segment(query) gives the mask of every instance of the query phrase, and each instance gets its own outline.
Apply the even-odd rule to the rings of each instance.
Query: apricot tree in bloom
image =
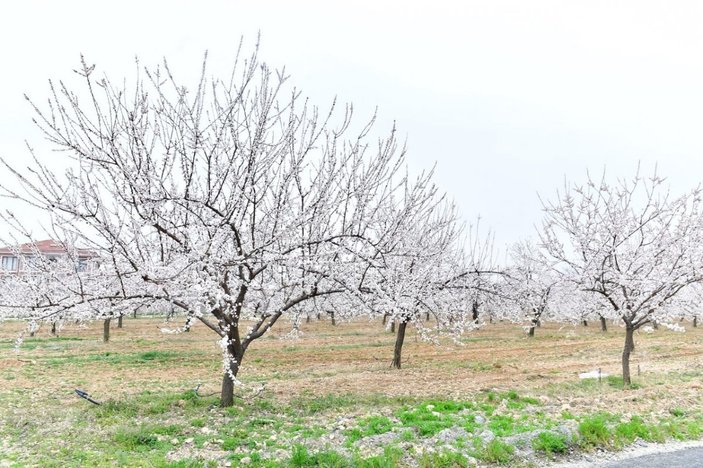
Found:
[[[622,357],[623,380],[626,386],[631,383],[630,356],[634,348],[634,332],[649,323],[671,323],[678,316],[671,305],[687,287],[703,280],[703,267],[700,195],[698,190],[676,198],[671,196],[662,179],[656,176],[646,180],[637,176],[631,181],[607,182],[604,176],[600,181],[589,178],[585,185],[567,185],[554,201],[544,202],[545,217],[541,234],[541,244],[549,256],[558,262],[558,268],[565,278],[582,290],[596,296],[600,302],[609,304],[603,315],[622,322],[625,327],[625,341]]]
[[[45,211],[55,231],[102,255],[101,277],[31,309],[34,316],[46,318],[61,313],[89,319],[93,310],[147,302],[171,305],[186,314],[186,327],[199,320],[218,336],[224,360],[221,405],[233,404],[233,390],[246,350],[284,315],[308,302],[334,296],[337,304],[358,305],[360,294],[372,294],[377,276],[370,274],[405,241],[393,241],[419,219],[411,215],[424,203],[422,198],[402,194],[425,191],[426,179],[411,184],[400,170],[405,152],[397,144],[394,131],[376,142],[370,138],[371,122],[352,135],[351,107],[339,116],[334,106],[324,114],[288,86],[288,76],[259,61],[256,51],[249,57],[237,54],[232,74],[223,79],[208,78],[204,62],[200,80],[193,89],[182,86],[167,65],[141,71],[133,87],[100,76],[84,59],[78,72],[83,85],[75,91],[64,82],[51,82],[48,107],[33,104],[37,123],[50,143],[71,165],[63,177],[53,173],[37,154],[26,172],[4,164],[23,186],[21,190],[4,189],[6,194]]]
[[[502,290],[503,304],[502,312],[503,318],[524,324],[529,337],[534,337],[535,328],[540,325],[542,320],[554,309],[554,302],[559,300],[559,280],[550,263],[541,250],[529,241],[525,241],[512,245],[510,256],[511,263],[502,276],[504,281]]]

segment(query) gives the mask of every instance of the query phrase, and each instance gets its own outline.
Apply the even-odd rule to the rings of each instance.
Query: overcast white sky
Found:
[[[481,214],[483,225],[494,228],[499,244],[531,235],[541,215],[537,192],[548,196],[565,180],[583,180],[586,168],[598,173],[605,167],[612,176],[632,176],[640,160],[647,172],[657,164],[677,192],[687,190],[703,179],[703,2],[585,0],[387,1],[138,1],[25,1],[4,3],[0,31],[2,73],[0,77],[0,154],[19,165],[28,157],[22,140],[38,143],[40,137],[32,126],[30,108],[21,96],[25,93],[40,101],[48,95],[47,78],[74,78],[80,53],[112,77],[133,76],[135,54],[146,64],[156,64],[164,55],[182,77],[196,76],[204,50],[209,50],[213,71],[228,69],[240,36],[252,45],[259,30],[262,35],[261,59],[275,66],[286,66],[293,82],[318,104],[327,105],[334,96],[355,105],[358,117],[370,116],[376,105],[380,111],[379,129],[389,128],[393,119],[407,139],[411,169],[429,168],[436,160],[438,184],[455,199],[467,221]]]

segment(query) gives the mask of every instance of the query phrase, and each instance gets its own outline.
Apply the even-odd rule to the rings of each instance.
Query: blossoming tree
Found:
[[[631,181],[622,180],[613,184],[604,179],[595,181],[589,177],[586,185],[567,185],[563,192],[557,194],[556,201],[544,202],[545,217],[541,234],[541,242],[546,252],[559,263],[558,267],[566,279],[582,290],[597,295],[601,303],[607,303],[609,307],[603,314],[614,320],[621,320],[625,327],[625,342],[622,355],[622,369],[624,385],[631,385],[630,356],[634,348],[634,332],[646,324],[672,322],[677,316],[674,308],[669,306],[685,288],[703,279],[701,247],[702,236],[701,223],[700,194],[697,190],[677,198],[671,196],[662,179],[656,176],[646,180],[638,176]]]
[[[167,65],[143,70],[132,87],[112,81],[83,60],[78,73],[83,85],[75,90],[63,82],[51,83],[48,107],[34,105],[36,123],[61,157],[70,163],[64,177],[55,174],[37,153],[27,172],[4,164],[23,186],[19,190],[5,189],[5,194],[45,211],[55,232],[99,253],[103,259],[99,278],[61,296],[30,306],[35,319],[71,313],[82,319],[95,318],[90,311],[152,301],[182,311],[186,318],[185,329],[198,320],[220,337],[224,366],[220,404],[233,404],[233,389],[246,350],[283,316],[311,301],[334,297],[337,304],[357,305],[360,293],[372,294],[371,273],[396,247],[395,236],[405,231],[424,198],[401,195],[417,188],[402,172],[404,151],[396,141],[395,132],[377,141],[370,140],[371,122],[352,135],[351,107],[339,115],[334,106],[323,114],[287,85],[289,77],[259,61],[256,51],[248,57],[238,54],[232,74],[225,79],[208,78],[204,62],[200,81],[190,90],[181,84]],[[390,212],[386,207],[394,203],[400,205]]]

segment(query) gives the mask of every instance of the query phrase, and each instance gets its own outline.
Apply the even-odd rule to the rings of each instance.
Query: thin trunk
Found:
[[[476,323],[478,322],[479,316],[479,306],[477,302],[473,302],[472,307],[472,320]]]
[[[601,331],[603,332],[607,332],[607,322],[605,318],[605,317],[600,316]]]
[[[396,322],[394,319],[391,323],[391,327],[390,331],[391,333],[395,333],[396,329]]]
[[[629,387],[631,385],[630,362],[630,356],[634,349],[634,327],[630,324],[626,324],[626,332],[625,343],[622,356],[623,379],[623,383],[625,387]]]
[[[588,327],[588,323],[587,320],[583,320],[582,323],[582,324],[584,327]]]
[[[55,320],[53,323],[52,321],[51,333],[53,336],[57,336],[57,328]]]
[[[221,394],[220,407],[231,407],[234,403],[234,382],[230,376],[230,373],[225,372],[223,378],[221,390]],[[241,356],[231,362],[229,368],[232,375],[236,378],[240,365]]]
[[[118,320],[117,327],[121,329],[122,327],[123,329],[123,315],[120,315],[118,318]]]
[[[531,338],[535,336],[535,329],[536,327],[540,327],[540,321],[538,316],[536,316],[532,318],[529,330],[528,331],[528,336]]]
[[[137,310],[136,308],[133,312],[133,314],[132,314],[134,319],[138,318],[137,317]]]
[[[430,312],[428,312],[430,311],[426,312],[426,321],[430,321]]]
[[[220,407],[232,407],[234,403],[234,388],[235,384],[232,376],[236,377],[241,364],[244,352],[239,335],[237,325],[232,325],[229,329],[227,337],[228,339],[227,351],[231,359],[229,365],[229,372],[224,372],[221,390],[221,394]]]
[[[107,317],[109,318],[104,319],[103,326],[103,342],[107,343],[108,341],[109,343],[110,335],[110,327],[111,317]]]
[[[403,343],[404,341],[407,324],[407,320],[402,320],[399,324],[395,343],[393,360],[391,366],[392,367],[397,369],[401,369],[401,356]],[[393,323],[395,324],[395,320]]]
[[[658,330],[659,328],[658,322],[654,321],[653,320],[652,325],[655,330]]]
[[[307,315],[306,318],[306,323],[310,323],[311,322],[311,318],[310,315]]]
[[[697,316],[694,316],[693,321],[693,327],[697,327]]]
[[[386,312],[383,316],[382,321],[382,325],[386,325],[389,314],[387,313]]]
[[[334,327],[336,325],[335,314],[335,313],[336,312],[332,311],[330,312],[329,312],[331,319],[331,323]]]
[[[321,320],[321,315],[318,311],[317,315],[317,319],[318,321]]]

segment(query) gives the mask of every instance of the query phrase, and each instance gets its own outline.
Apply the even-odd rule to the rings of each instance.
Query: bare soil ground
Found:
[[[601,409],[629,413],[665,411],[670,406],[699,405],[703,370],[703,329],[687,325],[685,334],[662,329],[650,334],[638,333],[632,363],[634,379],[642,387],[624,391],[604,385],[601,392],[579,386],[578,373],[600,368],[606,374],[621,375],[620,355],[624,339],[623,331],[612,324],[609,332],[603,334],[595,322],[588,327],[547,324],[537,330],[536,337],[528,339],[519,327],[511,324],[491,324],[466,336],[461,346],[447,341],[438,345],[422,342],[411,331],[406,338],[403,370],[389,369],[394,337],[377,322],[360,321],[333,326],[326,320],[302,324],[303,335],[297,339],[285,339],[286,324],[254,343],[248,350],[240,377],[245,384],[264,382],[277,399],[286,400],[302,395],[382,394],[392,396],[439,396],[450,399],[465,399],[485,389],[514,389],[560,405],[567,405],[575,412]],[[58,399],[64,404],[77,404],[72,389],[82,388],[97,396],[114,398],[144,391],[183,391],[201,384],[203,393],[218,392],[221,375],[220,352],[215,342],[215,335],[203,326],[195,326],[191,332],[174,335],[161,333],[162,319],[125,319],[124,329],[114,327],[110,343],[101,343],[101,322],[85,326],[66,326],[60,333],[61,340],[51,339],[47,329],[40,330],[36,340],[28,338],[16,354],[13,343],[22,325],[11,322],[0,324],[0,392],[26,392],[34,399]]]

